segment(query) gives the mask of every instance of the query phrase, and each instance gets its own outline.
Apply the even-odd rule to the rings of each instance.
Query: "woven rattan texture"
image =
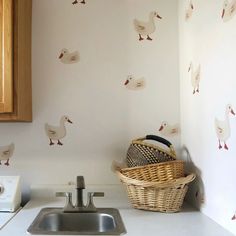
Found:
[[[150,164],[153,164],[168,161],[175,160],[175,156],[166,151],[166,153],[163,149],[157,148],[159,147],[150,146],[143,144],[133,142],[129,147],[127,153],[126,161],[128,167],[139,166]]]
[[[196,175],[194,174],[190,174],[184,178],[184,162],[180,160],[176,161],[165,162],[156,164],[120,169],[116,172],[122,183],[125,185],[129,199],[131,203],[134,208],[153,211],[168,212],[175,212],[180,211],[183,203],[184,198],[188,188],[188,184],[195,179]]]
[[[152,211],[169,212],[169,213],[173,212],[177,212],[180,211],[184,200],[185,195],[187,191],[188,187],[187,185],[182,188],[177,187],[169,188],[163,188],[165,189],[159,188],[138,188],[134,185],[126,185],[126,187],[130,203],[131,203],[134,208]]]
[[[126,168],[120,170],[121,173],[125,176],[129,178],[138,180],[155,182],[158,181],[166,181],[171,180],[185,176],[184,175],[184,161],[180,160],[176,160],[174,161],[164,162],[160,163],[143,166]]]

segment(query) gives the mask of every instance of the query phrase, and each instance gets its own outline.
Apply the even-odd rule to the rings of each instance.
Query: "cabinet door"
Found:
[[[0,113],[7,113],[13,111],[13,5],[12,0],[0,0]]]

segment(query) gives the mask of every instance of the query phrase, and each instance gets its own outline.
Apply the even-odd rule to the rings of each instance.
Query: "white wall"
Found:
[[[212,1],[198,0],[192,1],[194,8],[192,17],[186,22],[184,18],[186,9],[190,1],[181,0],[179,5],[180,55],[180,81],[181,127],[182,131],[181,140],[182,144],[188,149],[189,153],[188,158],[191,158],[193,163],[198,170],[199,177],[191,197],[192,201],[201,208],[204,213],[235,234],[236,234],[236,223],[231,219],[236,209],[236,205],[235,198],[236,194],[235,183],[236,148],[235,144],[236,136],[236,123],[235,116],[229,115],[231,135],[226,141],[227,145],[229,149],[219,149],[217,137],[215,129],[215,118],[225,121],[225,113],[226,105],[230,103],[235,112],[236,106],[236,96],[235,92],[236,84],[236,69],[235,65],[236,57],[236,35],[235,31],[236,23],[236,17],[233,17],[229,22],[224,22],[221,17],[224,0],[216,0]],[[190,75],[188,68],[191,61],[196,65],[201,63],[201,74],[200,89],[199,93],[193,94]],[[206,202],[201,205],[199,197],[195,195],[198,190]]]
[[[112,160],[120,160],[125,157],[127,149],[131,139],[149,134],[159,134],[158,129],[162,121],[166,120],[172,123],[179,123],[179,89],[178,66],[178,26],[177,1],[169,0],[137,0],[133,1],[121,0],[87,0],[85,5],[80,4],[72,5],[72,0],[33,0],[33,104],[34,118],[33,123],[0,123],[0,146],[6,145],[11,142],[15,142],[15,151],[8,167],[4,165],[0,166],[0,175],[21,175],[25,193],[31,183],[66,183],[73,180],[76,175],[84,175],[87,183],[94,184],[101,184],[119,183],[115,175],[111,172],[110,167]],[[138,41],[138,36],[133,26],[133,19],[137,18],[146,21],[150,12],[156,10],[162,16],[163,20],[154,20],[157,28],[152,35],[153,41]],[[67,134],[63,140],[63,146],[49,146],[49,141],[44,130],[44,123],[58,125],[61,115],[67,115],[73,121],[73,125],[66,124]],[[147,85],[145,89],[138,91],[127,90],[123,84],[130,73],[137,77],[145,77]],[[68,65],[61,63],[58,57],[62,48],[66,48],[71,51],[78,50],[81,56],[79,63]],[[179,136],[170,139],[178,150],[179,144]]]

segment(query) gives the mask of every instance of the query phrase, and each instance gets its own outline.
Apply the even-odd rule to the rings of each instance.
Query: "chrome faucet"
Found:
[[[66,204],[64,207],[63,211],[66,212],[96,212],[97,210],[95,206],[93,201],[93,197],[104,197],[104,192],[88,192],[87,205],[85,206],[83,202],[83,189],[85,189],[85,185],[84,178],[83,176],[77,176],[76,187],[76,201],[75,205],[73,205],[72,200],[72,193],[70,192],[57,192],[56,195],[58,197],[66,197]]]
[[[85,185],[84,178],[83,176],[77,176],[76,187],[77,195],[75,207],[78,208],[82,208],[82,209],[84,208],[83,199],[83,189],[85,189]]]

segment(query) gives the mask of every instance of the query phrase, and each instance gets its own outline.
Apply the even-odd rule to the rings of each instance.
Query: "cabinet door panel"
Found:
[[[13,0],[0,0],[0,113],[7,113],[13,111]]]

